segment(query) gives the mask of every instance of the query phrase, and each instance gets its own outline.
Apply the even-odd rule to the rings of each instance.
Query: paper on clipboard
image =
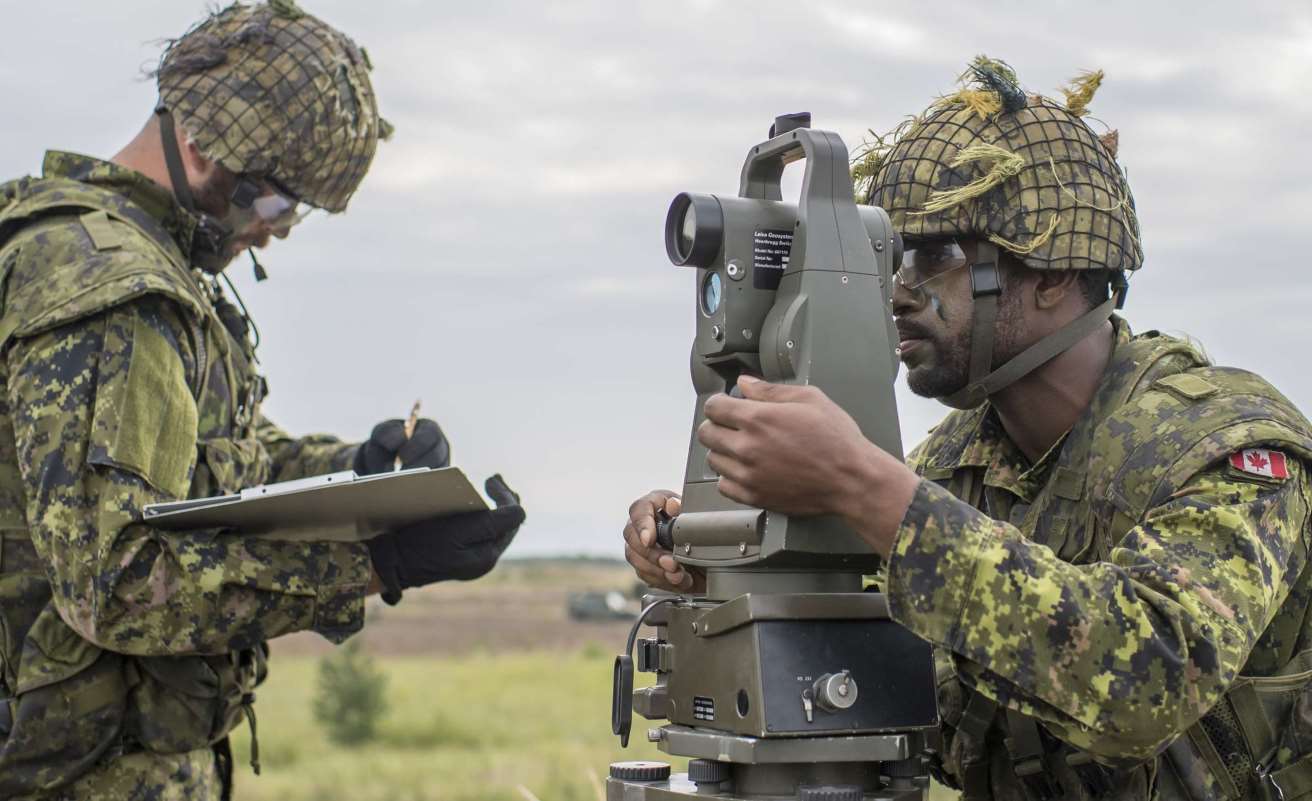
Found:
[[[234,529],[243,534],[283,540],[318,541],[363,541],[390,529],[431,518],[489,509],[485,501],[458,467],[434,469],[422,468],[365,476],[349,471],[249,488],[233,495],[148,505],[143,509],[143,522],[168,531],[216,528]]]

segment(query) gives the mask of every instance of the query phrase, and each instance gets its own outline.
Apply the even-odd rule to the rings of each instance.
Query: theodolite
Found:
[[[680,515],[659,525],[658,540],[683,563],[706,571],[705,595],[650,595],[616,666],[612,726],[626,745],[633,713],[667,722],[647,736],[669,755],[689,757],[688,773],[671,775],[668,763],[615,762],[607,784],[607,801],[671,801],[692,796],[729,800],[906,801],[923,798],[928,781],[920,761],[926,734],[938,721],[930,646],[891,620],[882,594],[863,591],[863,576],[876,572],[879,560],[862,540],[837,518],[791,517],[738,504],[723,496],[696,433],[707,399],[731,391],[743,372],[775,382],[816,385],[854,417],[866,437],[890,453],[902,455],[894,392],[896,337],[887,303],[901,242],[883,209],[855,204],[847,148],[837,134],[810,128],[809,113],[777,117],[768,140],[749,149],[736,197],[680,193],[671,204],[664,232],[670,260],[697,271],[696,331],[690,366],[697,396]],[[787,164],[806,160],[798,203],[784,202],[780,182]],[[633,692],[634,646],[638,670],[656,673],[655,685]],[[655,632],[643,640],[635,636],[644,622]]]

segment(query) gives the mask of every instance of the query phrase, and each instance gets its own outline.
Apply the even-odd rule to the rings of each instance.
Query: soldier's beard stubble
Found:
[[[927,293],[926,307],[933,310],[937,331],[929,326],[918,326],[930,346],[928,356],[920,364],[907,367],[907,383],[912,392],[921,397],[943,398],[962,390],[968,383],[972,344],[973,300],[965,300],[964,314],[960,309],[954,311],[930,288]],[[1024,330],[1019,293],[1004,290],[999,300],[991,368],[996,369],[1023,350]]]
[[[237,186],[237,176],[225,169],[219,169],[200,185],[193,185],[192,190],[196,205],[199,210],[213,217],[230,230],[231,236],[227,244],[227,251],[221,255],[224,261],[230,261],[249,247],[262,247],[268,242],[269,234],[250,230],[251,214],[234,208],[230,200]]]

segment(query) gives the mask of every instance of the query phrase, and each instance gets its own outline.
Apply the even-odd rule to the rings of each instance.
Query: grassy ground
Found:
[[[378,660],[388,677],[389,711],[375,743],[355,750],[333,746],[312,716],[311,703],[317,679],[317,658],[299,657],[281,660],[259,693],[259,745],[263,774],[256,778],[245,765],[249,757],[249,732],[243,727],[233,736],[238,770],[236,798],[245,800],[316,801],[524,801],[521,785],[544,801],[596,801],[595,782],[604,776],[609,761],[659,757],[643,737],[645,720],[635,721],[635,736],[628,750],[621,750],[609,727],[609,689],[612,654],[598,646],[567,654],[539,652],[435,658],[395,657]]]

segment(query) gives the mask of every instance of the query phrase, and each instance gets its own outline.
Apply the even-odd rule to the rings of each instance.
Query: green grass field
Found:
[[[249,730],[243,725],[234,735],[238,799],[293,801],[525,801],[520,785],[544,801],[595,801],[609,762],[622,759],[666,758],[644,740],[645,720],[635,720],[635,735],[628,750],[621,750],[609,727],[610,674],[613,655],[596,645],[568,655],[539,652],[430,658],[389,657],[377,661],[388,677],[388,714],[383,720],[377,742],[355,750],[334,746],[313,717],[311,706],[318,674],[316,657],[277,659],[268,681],[260,688],[257,708],[262,776],[253,776],[249,767]]]

